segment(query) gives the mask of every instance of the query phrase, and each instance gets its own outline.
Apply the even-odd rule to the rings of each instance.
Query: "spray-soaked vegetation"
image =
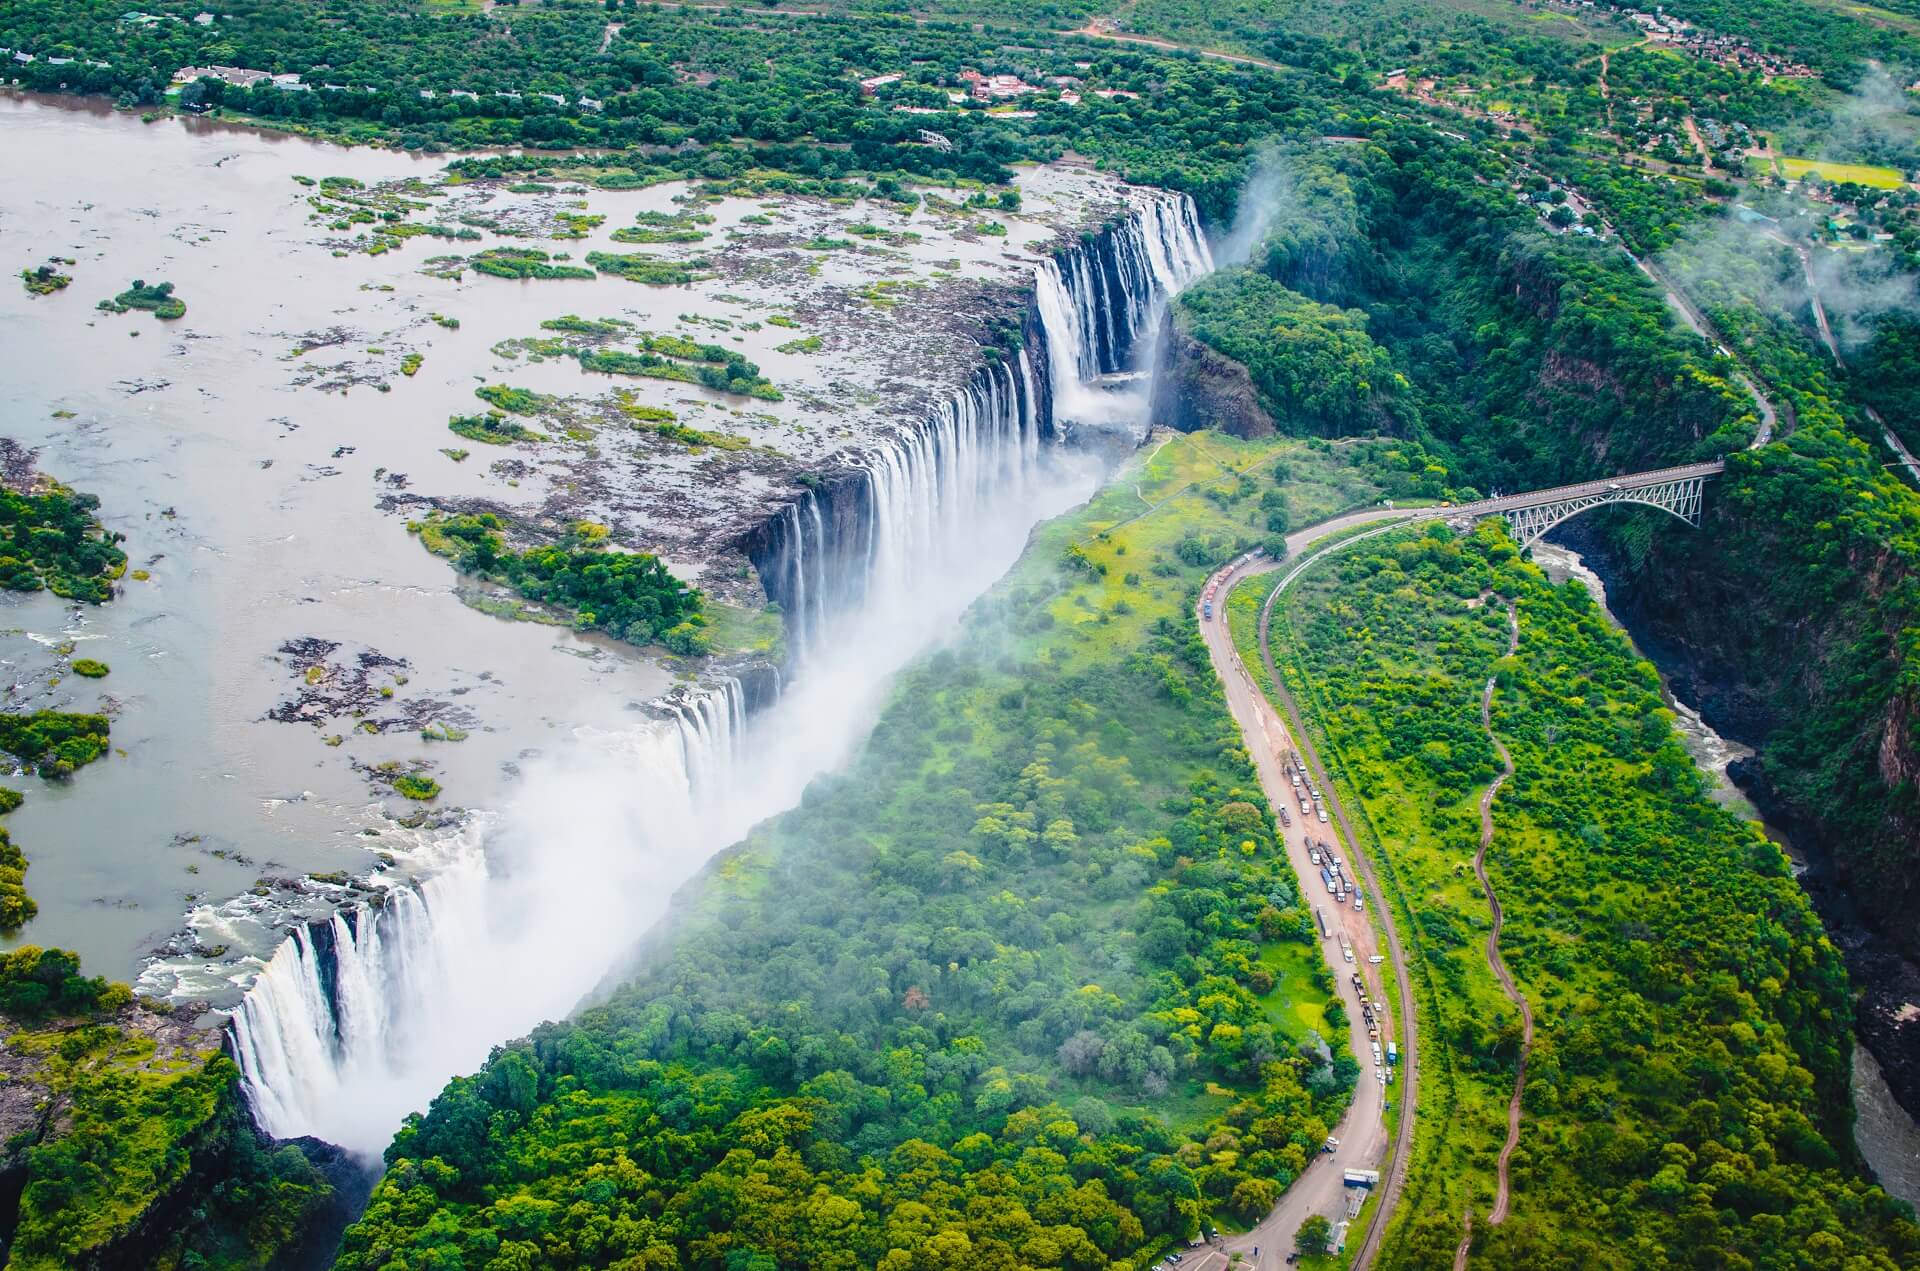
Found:
[[[533,1266],[640,1264],[1081,1267],[1143,1257],[1211,1221],[1255,1220],[1306,1165],[1345,1100],[1358,1067],[1339,1040],[1309,1033],[1294,1005],[1333,997],[1294,879],[1191,620],[1191,596],[1213,563],[1255,541],[1278,455],[1288,455],[1301,516],[1320,517],[1370,488],[1338,459],[1295,442],[1250,445],[1197,436],[1172,441],[1083,512],[1045,527],[1014,575],[967,616],[960,645],[911,669],[851,770],[815,783],[803,803],[715,861],[613,1001],[510,1047],[402,1130],[367,1217],[349,1233],[342,1266],[375,1267],[518,1258]]]
[[[76,954],[24,945],[0,958],[0,1033],[7,1049],[9,1115],[32,1105],[60,1109],[58,1119],[29,1117],[4,1149],[7,1168],[20,1187],[8,1249],[10,1267],[31,1271],[114,1263],[238,1269],[263,1268],[281,1263],[331,1194],[331,1187],[296,1146],[263,1147],[239,1097],[236,1069],[219,1051],[218,1034],[195,1029],[189,1021],[134,1004],[127,986],[83,975]],[[156,1205],[178,1210],[183,1217],[158,1231],[141,1230]],[[217,1173],[221,1185],[195,1189],[194,1175]]]

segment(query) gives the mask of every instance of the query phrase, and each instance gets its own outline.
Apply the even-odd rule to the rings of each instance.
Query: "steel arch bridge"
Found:
[[[1697,528],[1699,524],[1706,479],[1724,473],[1725,461],[1715,460],[1484,500],[1459,507],[1450,519],[1471,522],[1498,515],[1504,518],[1516,543],[1523,549],[1531,546],[1553,527],[1592,508],[1629,503],[1659,508]]]

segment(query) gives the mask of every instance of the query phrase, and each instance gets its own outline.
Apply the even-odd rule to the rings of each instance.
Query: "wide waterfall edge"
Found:
[[[990,480],[998,470],[987,464],[959,473],[961,456],[977,456],[982,438],[1000,444],[996,461],[1033,462],[1060,439],[1057,393],[1122,369],[1136,342],[1147,337],[1162,301],[1213,265],[1197,208],[1187,195],[1130,186],[1128,212],[1060,250],[1038,268],[1022,317],[1018,350],[988,356],[954,395],[763,519],[739,544],[753,562],[769,599],[783,609],[790,661],[729,667],[647,704],[649,711],[678,741],[679,759],[691,783],[732,758],[750,719],[773,704],[810,640],[819,637],[832,611],[860,600],[885,570],[906,567],[896,544],[882,544],[879,528],[887,516],[909,521],[960,482]],[[339,1064],[378,1022],[364,997],[383,981],[389,956],[409,957],[432,943],[431,876],[375,880],[381,888],[377,903],[357,902],[323,918],[296,924],[261,968],[226,1024],[228,1051],[241,1070],[246,1101],[258,1126],[278,1139],[301,1135],[281,1094],[297,1081],[292,1064]]]

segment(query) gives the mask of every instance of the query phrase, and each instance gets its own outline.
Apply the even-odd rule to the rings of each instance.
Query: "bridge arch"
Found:
[[[1725,464],[1716,462],[1663,470],[1489,500],[1463,508],[1464,519],[1472,521],[1498,515],[1507,521],[1512,537],[1521,548],[1530,547],[1554,527],[1593,508],[1621,504],[1635,504],[1657,508],[1697,528],[1700,520],[1706,477],[1719,475]]]

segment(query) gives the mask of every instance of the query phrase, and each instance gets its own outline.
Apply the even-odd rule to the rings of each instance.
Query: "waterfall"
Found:
[[[1035,473],[1060,424],[1105,419],[1115,411],[1115,396],[1091,384],[1141,361],[1138,346],[1156,332],[1168,298],[1212,268],[1212,258],[1195,206],[1189,197],[1155,190],[1130,189],[1130,214],[1102,233],[1086,236],[1040,266],[1019,353],[981,368],[962,390],[861,458],[846,473],[820,482],[776,513],[744,544],[768,592],[786,614],[789,643],[799,657],[819,645],[833,617],[854,612],[872,589],[896,588],[983,500]],[[1144,396],[1134,406],[1144,415]]]
[[[258,1124],[277,1137],[311,1136],[376,1154],[408,1112],[422,1110],[450,1077],[476,1068],[493,1044],[572,1011],[666,909],[672,891],[761,820],[795,805],[813,777],[838,765],[867,730],[893,673],[951,630],[966,606],[1015,563],[1032,526],[1088,497],[1098,479],[1093,465],[1054,445],[1061,401],[1096,410],[1086,382],[1122,368],[1170,295],[1211,266],[1195,209],[1185,196],[1130,189],[1131,215],[1040,266],[1021,349],[987,362],[952,396],[768,518],[745,545],[770,596],[782,605],[797,673],[785,684],[722,677],[700,690],[678,690],[654,704],[657,718],[620,733],[580,731],[560,750],[530,765],[510,806],[422,846],[420,881],[388,884],[383,903],[296,928],[262,968],[231,1022],[230,1044]]]
[[[1102,238],[1081,244],[1040,267],[1034,300],[1047,334],[1051,376],[1056,392],[1069,392],[1088,381],[1126,369],[1136,341],[1152,329],[1162,303],[1212,268],[1212,259],[1192,200],[1184,196],[1139,190],[1134,214]]]
[[[442,857],[424,878],[391,883],[381,895],[382,904],[335,913],[328,920],[299,925],[262,968],[230,1022],[230,1047],[258,1125],[278,1138],[328,1131],[355,1146],[369,1145],[398,1126],[382,1109],[364,1123],[338,1104],[358,1090],[387,1082],[435,1039],[423,1035],[433,1022],[419,995],[470,968],[450,964],[451,957],[489,942],[487,884],[496,879],[481,845],[490,826],[482,822],[441,843]],[[655,703],[665,715],[618,736],[602,735],[586,739],[657,811],[677,807],[689,815],[698,790],[717,785],[735,762],[746,719],[747,695],[741,679],[723,675],[699,690],[679,690]],[[569,989],[549,1014],[564,1013],[579,995]]]

